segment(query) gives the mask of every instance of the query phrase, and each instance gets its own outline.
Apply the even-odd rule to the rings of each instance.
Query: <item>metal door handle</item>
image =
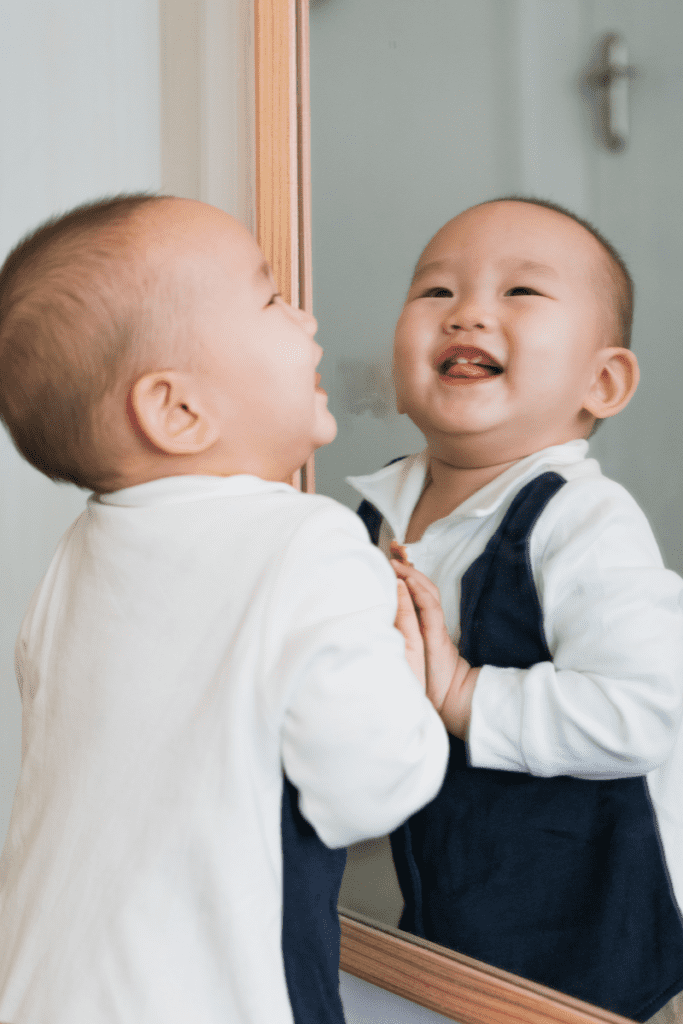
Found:
[[[615,152],[624,149],[628,143],[630,127],[629,106],[629,81],[636,76],[636,69],[628,64],[628,49],[625,39],[617,33],[608,33],[602,41],[602,65],[589,76],[589,83],[602,91],[601,112],[602,132],[606,146]]]

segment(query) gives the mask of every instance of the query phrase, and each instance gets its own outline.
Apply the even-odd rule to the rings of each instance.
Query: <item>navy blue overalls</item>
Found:
[[[301,815],[298,805],[298,789],[284,776],[282,804],[283,906],[282,946],[287,987],[295,1024],[345,1024],[339,989],[340,928],[337,910],[337,902],[346,860],[346,849],[330,849],[322,842],[313,828]]]
[[[645,1021],[683,987],[683,927],[667,874],[645,777],[595,781],[564,776],[545,778],[519,772],[471,767],[464,742],[450,735],[450,757],[445,781],[437,797],[391,836],[392,852],[406,906],[399,926],[412,933],[635,1020]],[[538,517],[566,480],[554,472],[543,473],[520,490],[495,534],[461,579],[461,653],[470,664],[525,668],[552,659],[545,640],[542,615],[529,560],[529,537]],[[365,500],[358,510],[376,544],[382,516]]]

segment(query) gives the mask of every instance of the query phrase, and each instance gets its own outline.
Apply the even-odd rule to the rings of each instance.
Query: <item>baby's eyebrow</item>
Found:
[[[434,271],[446,269],[449,265],[447,261],[442,260],[438,261],[433,261],[415,269],[411,284],[415,284],[420,278]]]
[[[500,268],[514,272],[527,273],[532,273],[543,276],[557,278],[560,276],[555,268],[549,265],[529,260],[509,260],[505,261],[501,261]]]
[[[519,273],[530,273],[553,278],[560,278],[557,270],[549,265],[530,260],[518,259],[500,261],[499,267],[504,270]],[[415,285],[422,277],[436,271],[449,269],[450,263],[446,260],[437,260],[416,268],[411,284]]]

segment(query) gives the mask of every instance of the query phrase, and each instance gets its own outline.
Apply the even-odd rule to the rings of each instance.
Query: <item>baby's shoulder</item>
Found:
[[[358,515],[347,507],[327,496],[318,494],[306,494],[289,491],[273,510],[273,517],[282,546],[311,552],[334,549],[350,553],[357,553],[374,558],[377,553],[369,538],[366,526]]]
[[[287,511],[292,523],[304,525],[312,531],[323,531],[329,529],[344,529],[365,539],[367,532],[358,514],[336,500],[325,495],[319,494],[306,494],[298,492],[290,494]]]
[[[596,460],[586,460],[575,465],[558,467],[555,471],[564,478],[565,482],[550,499],[538,518],[532,534],[530,552],[533,560],[553,557],[559,553],[567,557],[576,557],[579,551],[605,551],[612,548],[639,551],[649,559],[660,560],[659,550],[647,518],[635,499],[624,486],[602,474]]]
[[[635,499],[623,485],[602,474],[598,462],[592,458],[573,464],[548,468],[562,477],[565,481],[548,504],[549,519],[568,517],[569,520],[587,518],[591,519],[596,516],[609,516],[619,513],[626,516],[632,516],[641,521],[648,522]]]
[[[396,579],[387,559],[371,542],[364,524],[354,512],[332,499],[322,495],[295,494],[282,504],[281,515],[277,525],[277,542],[271,561],[274,604],[286,607],[289,613],[296,606],[298,619],[302,621],[301,601],[310,610],[315,608],[315,616],[331,617],[372,607],[385,608],[392,622],[395,614]]]

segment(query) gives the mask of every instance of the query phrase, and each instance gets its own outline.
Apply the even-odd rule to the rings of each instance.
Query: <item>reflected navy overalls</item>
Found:
[[[645,777],[598,781],[563,776],[544,778],[519,772],[470,767],[464,742],[450,735],[450,757],[445,781],[437,797],[391,836],[392,852],[406,906],[399,927],[485,962],[636,1020],[645,1021],[683,987],[683,927],[667,874]],[[560,475],[546,471],[519,491],[498,530],[462,578],[460,653],[470,664],[525,668],[552,658],[545,641],[542,618],[527,549],[532,528],[545,506],[566,481]],[[358,510],[376,544],[382,516],[365,500]]]

